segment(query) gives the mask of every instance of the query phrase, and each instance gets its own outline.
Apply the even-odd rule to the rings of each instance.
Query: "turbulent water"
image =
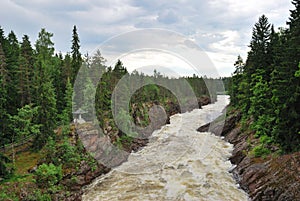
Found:
[[[231,174],[227,171],[233,167],[228,159],[233,149],[232,145],[224,141],[220,138],[210,133],[200,133],[196,131],[198,127],[212,120],[221,114],[221,112],[228,103],[228,96],[218,96],[218,101],[214,104],[208,105],[188,113],[181,114],[177,114],[171,117],[171,123],[154,132],[151,137],[150,141],[146,147],[136,153],[132,153],[129,157],[127,161],[104,176],[100,177],[86,189],[82,200],[100,201],[109,200],[126,200],[131,201],[152,200],[159,201],[167,200],[174,201],[172,200],[221,201],[239,201],[248,200],[246,193],[239,189]]]

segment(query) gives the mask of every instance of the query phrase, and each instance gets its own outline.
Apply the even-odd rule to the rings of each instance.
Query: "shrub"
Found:
[[[60,164],[60,166],[56,166],[51,163],[50,165],[43,163],[45,164],[40,165],[35,173],[36,178],[36,182],[38,186],[42,187],[47,188],[51,187],[59,182],[62,178],[62,168]]]
[[[25,200],[32,201],[50,201],[52,200],[50,195],[48,193],[42,192],[39,189],[35,191],[34,190],[33,194],[28,195],[25,199]]]
[[[10,159],[1,153],[0,154],[0,178],[7,179],[11,177],[13,175],[14,169],[13,165],[10,163],[11,161]]]
[[[261,145],[255,146],[252,151],[252,152],[256,158],[257,157],[266,156],[270,154],[271,152],[270,150],[266,148],[263,144],[259,144]]]

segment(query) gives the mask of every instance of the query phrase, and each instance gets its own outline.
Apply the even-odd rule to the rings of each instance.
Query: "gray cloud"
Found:
[[[261,14],[266,14],[271,22],[278,26],[284,26],[289,14],[289,10],[294,8],[289,1],[275,0],[267,0],[263,1],[259,0],[244,1],[230,0],[193,0],[189,1],[183,0],[172,1],[166,0],[101,0],[97,1],[89,0],[80,0],[76,1],[68,0],[63,1],[59,0],[2,0],[0,10],[0,24],[7,33],[11,30],[15,31],[20,40],[23,34],[29,35],[33,43],[36,39],[38,33],[43,26],[49,31],[54,33],[54,40],[57,51],[67,52],[70,51],[72,29],[73,25],[77,25],[79,33],[83,53],[94,50],[99,44],[113,36],[124,32],[133,31],[142,28],[161,28],[176,31],[187,36],[202,48],[208,53],[219,70],[223,72],[223,75],[229,75],[230,68],[234,72],[232,67],[237,54],[246,55],[253,25]],[[148,43],[150,41],[140,41],[144,42]],[[126,45],[126,42],[120,44]]]
[[[168,10],[164,10],[160,12],[159,12],[157,20],[162,23],[168,24],[172,24],[178,22],[179,20],[178,14],[176,14],[176,12],[172,9],[166,9]]]

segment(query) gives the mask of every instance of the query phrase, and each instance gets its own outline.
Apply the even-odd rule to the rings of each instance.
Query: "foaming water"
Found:
[[[181,114],[177,114],[171,117],[170,124],[163,127],[152,134],[150,141],[143,149],[130,155],[127,161],[107,174],[95,180],[91,185],[87,187],[83,196],[83,200],[87,201],[124,200],[132,201],[151,200],[159,201],[168,200],[215,201],[239,201],[248,200],[246,193],[239,189],[231,174],[227,171],[233,166],[228,159],[231,155],[233,148],[232,144],[227,143],[220,138],[210,133],[200,133],[196,131],[198,127],[214,119],[219,116],[224,108],[229,102],[229,96],[218,96],[218,101],[214,104],[208,105],[188,113]]]

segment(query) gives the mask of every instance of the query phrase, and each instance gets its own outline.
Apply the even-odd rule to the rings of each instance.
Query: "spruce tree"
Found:
[[[266,89],[262,89],[261,87],[268,87],[270,79],[272,69],[271,68],[271,61],[268,60],[269,54],[269,48],[271,36],[271,25],[268,21],[268,18],[264,15],[262,15],[254,26],[253,31],[252,39],[250,43],[250,47],[251,49],[248,56],[245,68],[246,78],[249,85],[249,91],[245,92],[246,96],[244,100],[247,102],[246,112],[250,115],[252,115],[256,120],[263,110],[266,110],[265,105],[261,107],[260,113],[254,106],[270,98],[271,94],[265,94]]]
[[[276,103],[276,124],[273,130],[274,139],[281,144],[284,151],[289,152],[300,149],[300,134],[299,136],[300,128],[300,79],[294,75],[297,72],[300,59],[300,0],[293,0],[292,2],[295,7],[292,11],[288,22],[287,23],[289,26],[283,41],[283,58],[281,63],[275,66],[273,73],[273,84],[274,82],[273,96],[272,100]]]
[[[72,44],[71,48],[72,60],[72,76],[71,80],[72,84],[74,84],[77,74],[78,73],[80,68],[82,64],[82,56],[80,52],[80,43],[79,36],[77,32],[77,27],[74,25],[72,33]]]
[[[64,82],[63,73],[63,67],[64,63],[63,61],[63,57],[61,53],[57,54],[56,53],[54,57],[53,58],[53,71],[52,75],[53,81],[53,86],[54,86],[57,99],[57,104],[56,102],[57,107],[57,111],[60,115],[61,114],[63,109],[64,109],[64,95],[66,86]]]
[[[32,85],[34,66],[34,60],[33,49],[29,40],[29,37],[25,34],[22,39],[22,41],[20,51],[19,61],[20,61],[19,65],[19,69],[17,73],[18,78],[18,97],[20,97],[21,101],[20,107],[21,106],[22,107],[27,104],[30,104],[32,101],[32,95],[33,91],[32,90],[33,86]]]
[[[35,64],[35,76],[36,94],[36,98],[35,102],[38,107],[38,124],[41,124],[40,133],[36,138],[36,142],[35,144],[36,148],[40,148],[46,144],[48,137],[54,137],[54,130],[56,126],[57,115],[56,100],[56,95],[54,89],[52,76],[54,71],[53,67],[53,63],[54,43],[50,40],[53,34],[48,32],[44,29],[42,29],[37,40],[35,45],[37,53],[37,58]]]
[[[239,100],[245,98],[241,96],[245,95],[242,88],[240,88],[240,83],[241,83],[243,79],[244,65],[245,65],[241,56],[239,54],[237,60],[234,64],[235,68],[235,70],[231,79],[231,86],[229,90],[231,97],[231,103],[233,106],[237,106],[239,104]]]
[[[6,60],[4,52],[2,48],[2,44],[0,41],[0,95],[1,93],[0,100],[0,122],[1,120],[0,129],[0,138],[1,140],[0,145],[6,144],[8,141],[7,131],[8,121],[8,117],[7,106],[8,102],[7,91],[7,71]]]
[[[20,106],[20,99],[18,96],[18,80],[19,60],[20,48],[19,43],[15,34],[12,30],[8,35],[7,40],[7,45],[5,54],[6,56],[6,60],[8,76],[9,78],[8,89],[7,94],[8,92],[8,100],[10,104],[8,106],[8,112],[11,114],[16,114],[18,106],[19,108]]]
[[[67,82],[66,89],[64,95],[64,108],[62,112],[60,120],[62,125],[69,125],[72,120],[72,102],[73,92],[73,88],[71,84],[70,80],[68,77]]]

